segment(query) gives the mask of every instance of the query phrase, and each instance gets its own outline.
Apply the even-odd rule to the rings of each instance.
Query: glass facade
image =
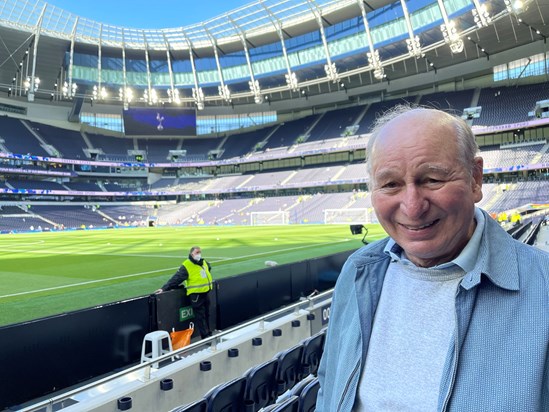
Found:
[[[268,124],[277,122],[277,115],[275,111],[270,111],[266,112],[261,112],[236,115],[225,115],[197,116],[197,135],[202,135],[226,132],[227,131],[241,129]],[[80,123],[95,127],[122,133],[124,133],[124,127],[122,115],[118,114],[92,113],[83,112],[80,115]]]
[[[526,77],[546,75],[549,74],[549,53],[542,53],[526,58],[520,59],[504,64],[493,67],[493,78],[495,82]]]
[[[362,17],[358,16],[325,28],[330,57],[335,61],[348,55],[369,51]],[[367,14],[374,45],[379,48],[397,41],[401,41],[408,33],[400,1]],[[292,70],[296,70],[326,63],[326,56],[319,29],[305,34],[284,40]],[[277,42],[249,49],[250,57],[254,74],[258,78],[284,72],[288,69],[283,55],[281,43]],[[407,3],[415,35],[443,22],[438,2],[430,0],[412,0]],[[243,50],[219,56],[224,79],[228,84],[246,81],[250,78],[245,52]],[[75,81],[93,84],[98,81],[97,56],[75,51],[73,66],[73,77]],[[123,65],[122,55],[118,56],[103,56],[101,64],[102,68],[101,81],[106,84],[117,86],[124,84]],[[147,67],[144,50],[142,59],[126,59],[126,85],[140,88],[148,86]],[[217,65],[214,57],[195,58],[198,81],[201,86],[212,86],[220,83]],[[172,63],[175,87],[190,88],[195,86],[190,59],[173,59]],[[162,89],[170,87],[169,69],[167,60],[150,60],[149,65],[152,86]],[[445,0],[444,3],[450,16],[464,12],[472,8],[472,3],[467,0]],[[68,55],[65,60],[68,65]]]

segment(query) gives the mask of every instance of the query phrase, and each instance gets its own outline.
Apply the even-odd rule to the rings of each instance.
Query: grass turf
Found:
[[[361,236],[351,236],[348,225],[291,225],[286,226],[242,227],[170,227],[22,234],[0,236],[0,325],[5,325],[148,294],[160,287],[177,269],[193,245],[201,246],[205,258],[212,263],[212,274],[215,280],[263,268],[265,260],[273,260],[280,264],[304,260],[360,247]],[[385,234],[379,225],[368,225],[369,233],[368,240],[381,238]]]

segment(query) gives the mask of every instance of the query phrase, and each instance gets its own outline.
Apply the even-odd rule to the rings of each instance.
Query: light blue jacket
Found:
[[[441,380],[438,411],[549,412],[549,254],[514,240],[486,214],[485,227],[475,268],[464,276],[457,293],[455,311],[457,332],[449,349]],[[390,258],[383,252],[387,239],[363,247],[349,257],[343,268],[334,292],[326,343],[318,374],[321,387],[317,401],[316,412],[335,412],[352,410],[369,343],[373,320]]]

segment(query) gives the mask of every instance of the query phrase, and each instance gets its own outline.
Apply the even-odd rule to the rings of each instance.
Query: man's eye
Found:
[[[394,182],[387,182],[389,183],[385,183],[380,187],[384,188],[388,188],[388,189],[397,187],[397,184]]]

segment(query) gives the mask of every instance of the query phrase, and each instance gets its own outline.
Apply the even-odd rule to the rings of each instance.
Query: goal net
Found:
[[[269,225],[285,225],[289,224],[289,211],[266,211],[262,212],[250,212],[250,221],[252,226]]]
[[[362,224],[369,223],[369,212],[367,208],[350,208],[348,209],[326,209],[324,212],[324,224]]]

